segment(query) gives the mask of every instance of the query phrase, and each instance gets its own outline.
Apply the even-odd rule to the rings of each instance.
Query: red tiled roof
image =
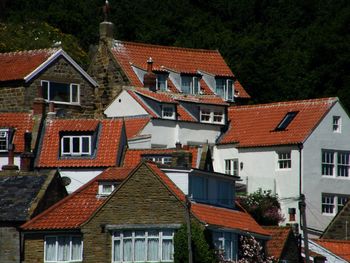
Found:
[[[202,221],[210,225],[223,227],[232,229],[241,230],[247,232],[268,236],[270,234],[260,226],[248,213],[231,209],[224,208],[203,204],[196,203],[192,203],[191,208],[192,213],[196,216]]]
[[[196,119],[181,105],[177,105],[177,109],[178,119],[183,121],[196,122]]]
[[[144,110],[146,110],[148,114],[155,118],[157,118],[158,117],[156,113],[148,107],[138,95],[132,90],[127,90],[127,91],[141,106]]]
[[[293,144],[302,143],[311,133],[329,110],[339,100],[336,98],[323,98],[321,99],[305,100],[284,102],[246,106],[234,106],[230,107],[228,113],[230,122],[230,126],[228,130],[222,137],[219,142],[220,144],[233,143],[238,143],[238,147],[250,147]],[[285,130],[279,131],[274,130],[286,115],[287,112],[297,111],[298,113]]]
[[[150,119],[149,117],[141,117],[139,118],[125,118],[124,120],[127,137],[129,139],[134,137],[138,135],[147,124],[149,123]]]
[[[98,181],[103,180],[111,180],[122,181],[129,175],[132,169],[116,167],[112,167],[107,169],[93,180],[86,184],[76,191],[45,211],[23,225],[22,228],[26,230],[44,230],[67,229],[76,229],[89,219],[94,212],[102,205],[105,199],[101,198],[97,198],[98,188]]]
[[[24,135],[26,131],[32,131],[34,123],[33,116],[29,113],[20,113],[16,112],[18,113],[0,113],[0,129],[3,128],[15,128],[16,130],[14,136],[13,142],[15,145],[15,152],[23,152],[24,150]]]
[[[49,57],[59,50],[57,49],[43,49],[39,50],[35,50],[25,51],[6,53],[0,53],[0,81],[22,80],[37,68],[49,58]]]
[[[125,167],[133,167],[141,161],[143,156],[152,155],[170,155],[175,152],[179,151],[179,150],[173,149],[128,149],[126,152],[123,165]],[[181,151],[187,151],[191,152],[192,156],[192,167],[195,168],[197,167],[197,163],[198,149],[197,147],[189,147],[189,149],[187,150],[180,150]]]
[[[47,121],[39,157],[37,163],[37,167],[105,167],[117,165],[118,152],[123,126],[123,120],[121,119],[116,120],[78,119],[57,119]],[[74,158],[64,157],[66,158],[59,157],[60,145],[60,132],[93,132],[97,130],[100,123],[101,125],[101,129],[98,134],[96,150],[96,154],[90,158],[80,158],[76,157]]]
[[[263,226],[263,228],[267,231],[268,231],[271,236],[271,239],[267,242],[266,246],[267,250],[267,255],[272,256],[277,260],[279,260],[285,247],[289,234],[293,234],[291,228],[289,227],[268,226]]]
[[[236,80],[235,82],[234,80],[234,85],[235,93],[236,93],[235,95],[240,98],[251,98],[251,97],[246,91],[238,80]]]
[[[160,92],[153,92],[146,89],[135,89],[135,92],[143,96],[150,98],[159,102],[170,103],[177,103],[169,94]]]
[[[229,105],[228,103],[224,101],[221,97],[213,95],[203,96],[186,95],[182,95],[180,96],[176,96],[176,98],[175,99],[179,101],[183,101],[195,103],[204,104],[222,105],[226,106]]]
[[[320,245],[333,253],[338,256],[350,262],[350,241],[348,240],[341,240],[323,239],[316,239],[312,240],[314,241]]]

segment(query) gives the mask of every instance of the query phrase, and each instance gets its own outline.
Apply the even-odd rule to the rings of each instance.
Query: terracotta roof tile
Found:
[[[146,125],[150,122],[150,118],[148,117],[142,117],[138,118],[125,118],[124,121],[126,130],[127,138],[129,139],[134,137],[138,135]]]
[[[241,230],[247,232],[268,236],[269,236],[268,231],[264,230],[248,213],[231,209],[224,208],[203,204],[196,203],[192,203],[191,208],[192,213],[200,219],[201,221],[214,226],[219,226],[232,229]]]
[[[46,124],[45,131],[39,156],[37,162],[37,167],[103,167],[113,166],[117,164],[119,144],[120,142],[123,126],[123,119],[113,120],[81,119],[57,119],[55,120],[49,120]],[[100,123],[102,129],[98,132],[96,152],[92,157],[72,158],[66,157],[62,158],[59,154],[60,150],[60,132],[94,132],[98,130],[98,126]]]
[[[234,83],[235,92],[236,94],[234,95],[240,98],[245,98],[247,99],[252,97],[246,92],[246,91],[238,80],[235,80]]]
[[[267,255],[272,256],[277,260],[279,260],[285,247],[289,234],[293,234],[291,228],[289,227],[269,226],[263,226],[263,228],[267,231],[268,231],[271,236],[271,239],[267,242],[266,246],[267,250]]]
[[[123,165],[125,167],[133,167],[141,161],[143,156],[152,155],[170,155],[175,152],[180,151],[187,151],[191,152],[192,156],[192,166],[193,168],[197,168],[198,147],[189,147],[189,149],[187,150],[166,149],[128,149],[126,152]]]
[[[0,113],[0,129],[3,128],[15,128],[16,130],[14,136],[13,142],[15,145],[15,152],[23,152],[24,150],[24,133],[27,131],[32,131],[34,123],[34,120],[32,114],[28,113],[20,113],[16,112],[18,113]]]
[[[174,96],[175,99],[179,101],[183,101],[201,104],[206,104],[221,105],[225,106],[229,105],[228,103],[224,101],[221,97],[214,95],[204,95],[200,96],[190,95],[182,95],[180,96]]]
[[[0,53],[0,81],[23,80],[26,76],[32,72],[48,59],[53,54],[59,50],[57,49],[42,49],[40,50],[35,50],[25,51],[6,53]]]
[[[184,121],[194,122],[198,121],[181,105],[177,105],[177,109],[178,119]]]
[[[264,104],[248,106],[234,106],[230,107],[228,113],[230,122],[230,126],[227,132],[223,135],[219,141],[220,144],[231,143],[238,143],[238,147],[249,147],[277,145],[296,144],[304,142],[304,141],[334,104],[338,101],[337,98],[324,98],[320,99],[306,100]],[[287,113],[293,111],[298,112],[294,119],[290,123],[285,130],[278,131],[274,130],[286,115]]]
[[[322,239],[316,239],[312,241],[314,241],[320,245],[333,253],[338,256],[350,262],[350,241],[348,240],[342,240]]]
[[[102,205],[105,199],[97,197],[98,191],[98,181],[103,180],[114,180],[119,181],[123,180],[128,176],[132,169],[116,167],[110,167],[94,179],[79,189],[36,217],[22,226],[23,229],[28,230],[44,230],[67,229],[76,229],[89,219],[94,212]]]
[[[153,92],[146,89],[138,88],[140,89],[135,89],[135,92],[143,96],[150,98],[159,102],[170,103],[177,103],[170,95],[164,92]]]

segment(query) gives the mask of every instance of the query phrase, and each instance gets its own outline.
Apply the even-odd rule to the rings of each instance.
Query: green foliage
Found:
[[[209,234],[204,231],[202,226],[197,223],[191,223],[192,244],[193,262],[196,263],[212,263],[216,262],[216,258],[214,250],[211,246],[212,242]],[[174,263],[184,263],[188,262],[188,248],[187,229],[187,225],[182,225],[180,229],[175,233],[174,238]]]
[[[278,196],[271,194],[271,191],[264,192],[260,189],[252,194],[245,195],[247,196],[242,196],[238,197],[238,201],[243,207],[259,224],[264,225],[278,225],[278,223],[283,221],[284,219],[281,213],[280,205],[278,201]]]

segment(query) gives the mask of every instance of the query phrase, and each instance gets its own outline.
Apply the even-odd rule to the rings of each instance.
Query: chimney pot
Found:
[[[151,57],[147,60],[147,72],[144,76],[144,87],[149,88],[150,91],[156,92],[156,81],[157,77],[155,73],[153,73],[153,61]]]
[[[180,142],[176,142],[175,147],[176,145],[176,150],[181,150],[182,148],[182,144]]]

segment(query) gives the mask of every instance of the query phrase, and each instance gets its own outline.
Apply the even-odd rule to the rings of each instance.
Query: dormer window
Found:
[[[0,129],[0,152],[7,151],[8,151],[8,130],[6,129]]]
[[[296,111],[291,111],[293,112],[288,112],[282,120],[275,129],[277,131],[281,131],[286,130],[286,129],[295,117],[296,116],[298,112]]]
[[[168,119],[174,119],[175,117],[175,106],[173,105],[164,105],[162,108],[162,117]]]
[[[99,185],[98,194],[100,195],[104,195],[106,196],[111,194],[114,190],[116,186],[115,187],[115,183],[111,182],[100,182]]]
[[[79,84],[71,83],[63,83],[48,81],[42,81],[43,95],[44,99],[49,102],[61,103],[62,104],[79,104],[80,102],[80,88]]]
[[[167,91],[167,74],[157,74],[156,84],[157,90],[162,91]]]
[[[224,114],[223,110],[219,109],[201,108],[200,113],[200,121],[206,123],[224,124]]]
[[[233,91],[233,80],[229,79],[221,78],[217,78],[216,81],[216,94],[225,100],[229,101],[233,101],[234,97],[233,96],[234,92]]]
[[[62,136],[61,141],[61,156],[87,156],[91,155],[92,150],[91,149],[91,136],[89,135],[65,135],[67,136]]]
[[[194,76],[183,75],[182,77],[181,75],[181,91],[185,94],[199,94],[199,90],[200,90],[199,86],[199,82],[198,77]]]
[[[156,163],[161,164],[170,165],[172,162],[172,157],[170,156],[153,155],[149,155],[147,156],[143,156],[144,159],[152,161]]]

